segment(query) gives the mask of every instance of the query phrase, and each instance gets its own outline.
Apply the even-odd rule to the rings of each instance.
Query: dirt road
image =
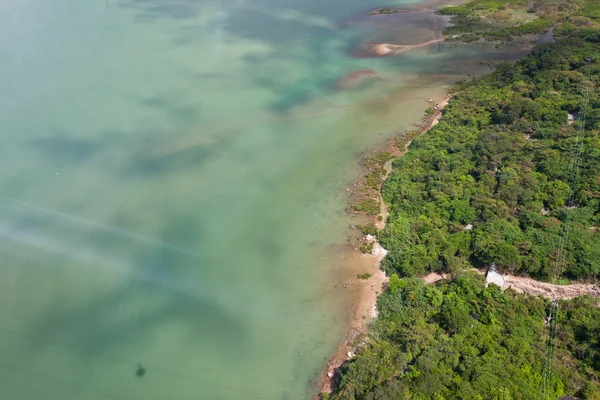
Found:
[[[510,288],[518,292],[536,296],[542,296],[546,298],[555,300],[560,299],[570,299],[584,295],[589,295],[600,298],[600,284],[586,284],[580,283],[565,285],[561,285],[538,281],[527,277],[520,277],[509,275],[503,275],[505,282],[504,290]],[[445,274],[439,274],[434,272],[422,277],[428,285],[443,279],[447,279],[449,276]],[[473,268],[474,271],[483,274],[481,270]]]

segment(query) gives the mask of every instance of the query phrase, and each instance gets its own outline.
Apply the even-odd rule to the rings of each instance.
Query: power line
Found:
[[[582,96],[577,134],[575,140],[574,154],[569,169],[568,179],[569,185],[569,198],[566,205],[565,218],[565,226],[559,241],[558,252],[556,256],[556,267],[552,272],[551,270],[553,283],[557,283],[560,279],[566,266],[566,249],[568,244],[571,224],[571,212],[574,207],[576,186],[579,173],[579,165],[581,157],[583,145],[583,138],[585,134],[586,110],[588,98],[588,85],[590,60],[588,60],[584,70],[584,76],[582,92]],[[543,388],[543,399],[546,400],[550,399],[551,389],[551,379],[553,368],[555,346],[554,345],[557,329],[557,317],[559,309],[559,303],[555,299],[550,306],[548,319],[549,331],[549,335],[547,343],[547,353],[544,367]]]

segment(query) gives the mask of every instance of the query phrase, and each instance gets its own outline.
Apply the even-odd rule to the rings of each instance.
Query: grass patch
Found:
[[[373,224],[368,224],[366,225],[359,225],[357,226],[361,231],[364,235],[370,235],[375,236],[377,233],[377,229],[375,225]]]
[[[580,7],[574,3],[566,5],[552,2],[536,3],[533,7],[529,7],[527,1],[515,0],[510,1],[484,0],[476,0],[465,5],[459,6],[450,6],[442,8],[439,13],[443,15],[453,15],[452,26],[445,29],[445,34],[452,37],[465,42],[472,42],[483,38],[492,41],[501,41],[508,40],[513,36],[542,33],[554,25],[558,24],[564,17],[565,8]],[[597,2],[593,2],[584,7],[588,7],[590,15],[595,15],[595,7],[600,8]]]
[[[363,166],[371,172],[365,176],[364,183],[366,187],[371,188],[375,190],[379,190],[381,184],[385,176],[385,172],[384,167],[385,163],[393,157],[389,152],[382,152],[374,155],[374,156],[366,158],[363,162]]]
[[[368,215],[373,216],[378,214],[380,210],[380,205],[378,200],[369,198],[367,198],[360,201],[353,206],[354,209],[359,212],[364,213]]]
[[[389,8],[380,8],[372,11],[370,13],[371,16],[380,15],[393,14],[402,12],[403,11],[399,9]]]
[[[364,254],[372,254],[373,246],[374,246],[374,242],[367,242],[369,243],[365,243],[360,246],[360,251]]]

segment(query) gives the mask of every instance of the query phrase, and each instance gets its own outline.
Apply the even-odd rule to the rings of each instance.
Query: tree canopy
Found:
[[[561,275],[571,279],[594,280],[600,279],[600,237],[596,231],[600,220],[600,37],[597,31],[564,25],[558,29],[569,34],[556,43],[537,46],[530,56],[513,64],[503,64],[487,77],[459,85],[439,124],[412,142],[409,152],[394,161],[392,172],[382,187],[382,195],[391,208],[386,228],[378,233],[379,240],[389,252],[381,265],[391,276],[387,287],[378,300],[379,317],[374,321],[369,338],[354,357],[339,369],[333,399],[416,399],[519,400],[575,396],[586,399],[600,399],[600,304],[596,298],[584,297],[560,302],[554,315],[555,331],[547,327],[551,301],[501,290],[494,285],[485,286],[483,276],[465,269],[485,263],[497,263],[503,270],[547,280]],[[454,274],[454,279],[429,285],[414,276],[433,271],[445,271]]]
[[[549,328],[544,324],[551,302],[509,291],[503,293],[495,284],[485,288],[482,276],[469,272],[460,274],[452,281],[441,281],[436,285],[426,285],[422,279],[391,277],[389,286],[378,300],[379,317],[373,325],[370,344],[361,350],[355,358],[343,365],[337,376],[337,388],[333,399],[429,399],[500,400],[523,399],[539,400],[545,391],[553,399],[566,395],[575,395],[580,398],[600,399],[600,310],[597,306],[597,299],[588,296],[560,303],[556,338],[553,342],[552,368],[546,368]]]
[[[556,276],[558,270],[568,279],[594,280],[600,277],[600,236],[596,232],[600,217],[600,93],[597,88],[600,81],[600,35],[587,35],[582,33],[556,43],[538,46],[531,55],[516,63],[500,65],[490,76],[460,85],[444,112],[439,124],[412,142],[408,153],[394,161],[392,173],[382,186],[382,194],[391,211],[386,228],[378,234],[382,245],[390,251],[382,265],[387,272],[410,276],[436,271],[454,272],[468,266],[494,262],[506,271],[546,279]],[[581,110],[583,85],[587,85],[586,110]],[[562,258],[558,252],[566,234],[569,238]]]

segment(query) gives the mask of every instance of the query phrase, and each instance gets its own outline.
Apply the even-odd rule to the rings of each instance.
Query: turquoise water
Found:
[[[465,55],[473,53],[436,46],[389,59],[352,59],[347,50],[371,40],[418,42],[440,28],[442,20],[434,17],[360,19],[348,26],[340,23],[378,4],[374,1],[99,0],[4,0],[0,5],[0,393],[2,399],[88,400],[215,399],[302,399],[315,394],[314,381],[346,329],[351,293],[332,287],[344,274],[343,266],[332,266],[331,248],[346,241],[345,188],[357,176],[356,154],[409,126],[427,106],[424,99],[438,95],[463,72]],[[356,69],[375,69],[381,78],[344,90],[335,89],[337,80]]]

